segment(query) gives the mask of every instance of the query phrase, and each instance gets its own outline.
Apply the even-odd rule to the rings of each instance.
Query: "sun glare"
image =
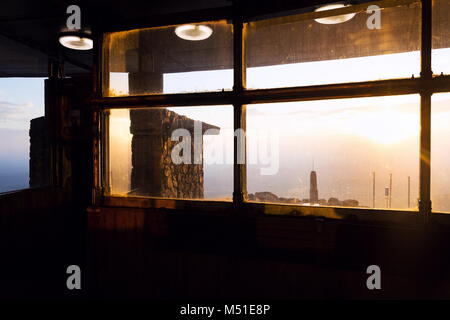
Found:
[[[408,139],[418,135],[419,129],[418,117],[405,112],[397,111],[381,110],[383,111],[361,114],[352,120],[348,127],[349,133],[353,133],[378,143],[386,145],[391,144],[400,143]]]
[[[299,85],[321,84],[330,82],[358,81],[383,78],[387,75],[392,78],[405,76],[412,71],[407,68],[401,70],[392,67],[406,65],[417,65],[418,52],[408,52],[404,53],[348,59],[343,59],[306,63],[249,68],[247,73],[250,78],[251,87],[260,88]],[[413,114],[404,109],[395,107],[413,102],[406,95],[396,97],[388,97],[370,98],[372,107],[360,112],[343,112],[342,117],[328,117],[319,113],[324,131],[328,128],[336,129],[336,125],[342,128],[340,132],[364,138],[383,145],[389,145],[402,142],[419,135],[419,119],[417,114]],[[164,92],[169,93],[186,91],[190,92],[216,90],[222,86],[221,79],[233,70],[206,71],[164,74]],[[290,123],[295,121],[293,128],[307,129],[308,125],[305,120],[309,117],[293,117],[279,113],[281,109],[277,109],[275,113],[267,110],[269,116],[268,125],[274,127],[274,117],[281,116],[283,125],[276,129],[287,131]],[[118,95],[128,95],[128,73],[111,73],[110,89]],[[443,66],[448,60],[450,56],[450,49],[434,50],[433,61],[434,65]],[[344,99],[340,101],[334,100],[331,108],[339,108],[343,102],[342,108],[358,108],[358,99]],[[200,120],[211,123],[219,122],[220,116],[211,114],[205,119]],[[329,104],[324,101],[318,101],[321,111]],[[195,118],[195,111],[190,111],[183,115]],[[283,74],[283,81],[278,84],[279,74]],[[299,77],[298,74],[309,74],[306,78]],[[316,72],[322,68],[326,68],[327,72]],[[375,65],[375,68],[364,68],[369,65]],[[367,106],[367,98],[363,104]],[[328,74],[324,79],[323,74]]]

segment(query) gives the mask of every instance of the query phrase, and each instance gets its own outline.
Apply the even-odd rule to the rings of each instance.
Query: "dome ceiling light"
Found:
[[[183,25],[176,27],[175,32],[176,35],[180,38],[185,40],[194,41],[199,41],[207,39],[212,35],[213,31],[209,26],[203,25],[196,25],[190,24],[188,25]]]
[[[315,19],[316,22],[323,24],[337,24],[345,22],[350,20],[357,14],[355,13],[348,13],[350,14],[346,14]],[[339,4],[332,4],[328,5],[322,6],[316,9],[315,8],[315,12],[319,12],[324,11],[348,7],[351,5]]]
[[[67,48],[75,50],[91,50],[93,47],[93,41],[89,34],[85,33],[61,33],[59,39],[60,44]]]

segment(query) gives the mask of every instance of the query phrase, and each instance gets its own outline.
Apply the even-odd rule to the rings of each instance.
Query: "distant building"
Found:
[[[298,204],[302,202],[297,198],[290,198],[280,197],[270,192],[266,191],[264,192],[257,192],[253,195],[252,193],[248,194],[248,200],[251,201],[264,202],[283,203]]]
[[[310,198],[309,200],[311,204],[315,204],[318,203],[319,198],[318,197],[317,178],[317,175],[315,171],[311,171],[310,178]]]
[[[266,192],[256,192],[255,195],[256,201],[267,202],[278,202],[280,201],[278,196],[270,192]]]
[[[342,206],[347,207],[359,207],[359,202],[357,200],[351,199],[347,199],[342,201]]]
[[[332,206],[341,206],[342,204],[340,200],[339,202],[339,199],[334,197],[330,197],[332,198],[329,198],[327,205]]]

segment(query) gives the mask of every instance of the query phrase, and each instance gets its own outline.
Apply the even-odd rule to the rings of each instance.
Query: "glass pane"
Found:
[[[433,40],[432,65],[432,69],[435,74],[450,74],[450,0],[433,0]]]
[[[449,126],[450,120],[450,93],[445,93],[441,94],[434,94],[432,97],[432,124],[431,128],[432,132],[431,151],[431,193],[432,207],[433,211],[441,211],[450,212],[450,163],[448,159],[448,156],[450,148],[450,130]]]
[[[420,2],[415,2],[408,5],[394,6],[395,1],[382,1],[360,5],[354,11],[344,15],[318,19],[315,12],[253,22],[246,24],[247,52],[247,88],[273,88],[363,81],[396,78],[409,78],[413,75],[420,76],[420,53],[421,15]],[[378,5],[378,9],[368,14],[367,9],[372,5]]]
[[[420,99],[419,95],[398,96],[280,103],[251,105],[247,107],[247,160],[249,201],[288,203],[303,205],[310,205],[400,209],[417,208],[419,169],[419,123]]]
[[[111,195],[128,196],[147,196],[188,199],[206,199],[231,200],[233,188],[233,110],[231,106],[210,106],[206,107],[184,107],[137,110],[129,109],[110,109],[109,124],[109,187]]]
[[[49,184],[46,168],[49,160],[49,152],[44,114],[44,79],[38,78],[1,78],[0,84],[0,193],[34,187],[44,186]]]
[[[110,33],[105,36],[104,53],[104,96],[119,96],[149,94],[231,90],[233,83],[233,73],[231,69],[233,64],[232,39],[232,25],[223,21],[221,22],[209,22],[200,24],[151,28],[120,32]]]

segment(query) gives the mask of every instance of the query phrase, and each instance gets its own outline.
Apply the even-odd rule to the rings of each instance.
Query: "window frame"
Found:
[[[375,220],[408,221],[414,224],[429,220],[431,213],[430,189],[431,97],[433,93],[450,92],[450,76],[433,76],[431,67],[432,47],[432,0],[421,0],[421,72],[419,78],[378,80],[372,81],[267,89],[246,89],[245,32],[245,23],[255,18],[247,15],[236,3],[231,7],[191,12],[181,15],[174,15],[155,19],[153,24],[135,24],[119,23],[114,27],[96,32],[95,48],[96,87],[92,101],[96,134],[94,140],[94,178],[93,201],[94,206],[114,206],[147,208],[192,209],[210,212],[236,208],[248,215],[257,215],[263,213],[276,214],[316,216],[330,218],[351,218]],[[313,207],[286,204],[255,203],[247,201],[247,181],[246,164],[237,164],[237,155],[238,141],[234,138],[234,175],[233,202],[225,202],[209,200],[189,200],[148,197],[116,197],[106,195],[108,155],[106,148],[108,144],[107,123],[104,110],[127,107],[148,109],[162,107],[221,105],[233,105],[234,113],[234,129],[246,127],[246,105],[250,104],[366,97],[401,95],[407,94],[420,94],[420,127],[419,206],[418,210],[403,210],[360,208]],[[233,27],[233,65],[234,83],[232,91],[171,94],[159,94],[119,97],[102,97],[104,79],[102,70],[105,53],[103,49],[103,40],[106,32],[122,31],[139,28],[158,27],[223,19],[231,20]],[[416,2],[407,0],[398,2]]]

